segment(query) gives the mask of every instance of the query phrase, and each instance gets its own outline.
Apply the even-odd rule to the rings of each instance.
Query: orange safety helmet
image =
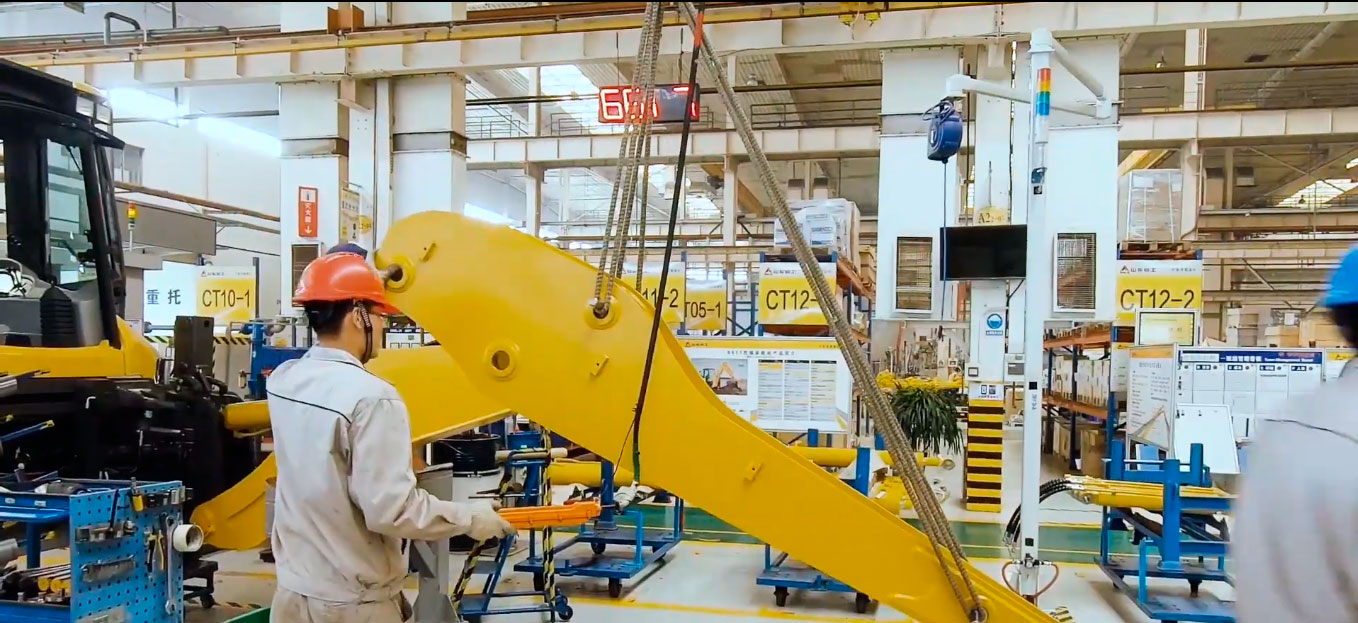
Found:
[[[359,255],[347,252],[327,254],[314,260],[303,271],[293,298],[293,305],[302,305],[309,302],[363,301],[372,305],[375,312],[385,315],[400,314],[399,310],[386,299],[382,280],[373,268]]]

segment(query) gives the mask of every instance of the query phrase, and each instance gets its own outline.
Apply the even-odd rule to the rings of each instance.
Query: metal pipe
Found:
[[[137,123],[148,122],[165,123],[169,122],[201,119],[206,118],[221,119],[275,117],[280,114],[278,110],[254,110],[252,111],[242,111],[218,113],[201,112],[178,115],[170,118],[148,117],[114,118],[111,122],[115,124],[124,123]]]
[[[112,29],[111,22],[115,19],[131,26],[137,32],[141,34],[143,43],[147,41],[146,32],[137,20],[122,14],[114,12],[106,12],[103,17],[104,23],[103,40],[105,45],[111,45],[112,39]]]
[[[640,14],[633,14],[604,19],[538,20],[539,26],[501,21],[450,28],[447,23],[406,24],[358,29],[339,39],[323,31],[307,31],[291,33],[207,38],[191,42],[164,42],[168,45],[181,44],[199,46],[210,43],[230,43],[229,47],[217,47],[159,52],[152,50],[139,51],[138,59],[144,62],[156,60],[179,60],[249,56],[265,54],[361,48],[378,46],[549,34],[576,33],[640,29]],[[742,4],[728,9],[715,9],[707,14],[706,24],[719,24],[854,15],[854,11],[836,7],[796,3],[781,3],[777,5],[747,5]],[[102,56],[62,57],[69,52],[95,52],[97,48],[86,47],[63,49],[58,55],[49,50],[35,50],[31,54],[43,54],[42,58],[24,59],[24,63],[35,67],[121,63],[127,61],[126,53],[114,49]],[[927,3],[931,6],[915,6],[911,2],[900,6],[891,5],[881,12],[932,10],[945,7],[947,3]],[[679,20],[667,19],[667,25],[677,25]],[[986,5],[999,3],[960,3],[967,5]]]
[[[1105,90],[1103,84],[1082,66],[1056,39],[1052,38],[1050,44],[1058,61],[1092,93],[1097,99],[1105,99]],[[1040,30],[1034,33],[1033,38],[1036,41],[1040,35],[1045,36],[1051,36],[1050,31]]]
[[[127,192],[147,195],[198,206],[224,213],[241,215],[277,223],[281,221],[278,216],[214,201],[147,187],[123,182],[115,182],[115,188]]]
[[[1038,509],[1041,465],[1042,422],[1043,330],[1045,321],[1050,312],[1052,277],[1049,265],[1051,243],[1046,227],[1046,162],[1051,103],[1051,65],[1054,39],[1045,28],[1033,33],[1030,49],[1030,86],[1034,103],[1030,108],[1028,193],[1027,226],[1031,234],[1027,238],[1027,258],[1024,335],[1024,412],[1021,493],[1021,504],[1026,508]],[[1039,512],[1023,513],[1020,525],[1021,560],[1018,593],[1034,597],[1038,591],[1039,537]]]
[[[971,92],[1021,103],[1031,104],[1031,96],[1013,88],[986,81],[980,80],[961,74],[956,74],[948,78],[945,84],[946,97],[957,98],[964,96],[966,92]],[[1050,107],[1057,110],[1092,117],[1098,117],[1098,107],[1091,103],[1063,102],[1051,102]]]

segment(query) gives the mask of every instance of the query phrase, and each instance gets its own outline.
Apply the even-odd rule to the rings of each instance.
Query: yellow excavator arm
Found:
[[[609,316],[598,320],[591,308],[597,270],[578,259],[523,233],[449,213],[427,212],[395,223],[374,258],[379,268],[400,267],[400,276],[388,282],[388,295],[399,308],[440,341],[440,347],[385,352],[367,367],[396,386],[410,407],[413,441],[428,441],[498,419],[509,412],[519,413],[626,469],[631,467],[634,411],[654,307],[629,285],[616,284]],[[955,596],[928,537],[727,408],[693,367],[674,335],[662,330],[640,428],[641,480],[677,494],[711,514],[922,623],[968,623]],[[192,520],[204,528],[210,544],[225,548],[254,548],[263,542],[264,482],[275,474],[271,459],[233,489],[197,508]],[[1051,623],[1053,619],[992,578],[972,568],[971,575],[992,623]]]
[[[629,465],[633,434],[639,434],[641,478],[678,495],[719,518],[923,623],[966,623],[968,618],[958,603],[929,538],[728,409],[695,370],[674,336],[662,330],[640,428],[633,432],[633,416],[650,332],[652,305],[627,284],[616,284],[608,317],[598,320],[590,309],[597,271],[578,259],[526,234],[450,213],[426,212],[395,222],[374,258],[379,269],[401,269],[387,284],[391,301],[437,339],[471,386],[490,400],[549,428],[598,455]],[[982,572],[971,570],[991,623],[1047,623],[1053,619]],[[455,405],[461,397],[448,394],[444,404]],[[872,544],[859,550],[852,543]]]

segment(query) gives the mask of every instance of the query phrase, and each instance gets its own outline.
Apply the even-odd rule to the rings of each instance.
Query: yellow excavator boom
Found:
[[[694,369],[673,334],[662,330],[655,358],[646,409],[635,432],[633,414],[649,337],[653,307],[629,286],[618,282],[608,316],[596,319],[591,306],[597,272],[593,267],[531,236],[450,213],[426,212],[395,222],[374,258],[379,269],[401,268],[387,284],[390,300],[438,340],[475,389],[494,402],[544,425],[597,454],[629,467],[634,434],[639,434],[641,478],[673,492],[737,528],[846,583],[922,623],[967,623],[929,538],[727,408]],[[971,574],[992,623],[1051,622],[1051,618],[986,574],[972,568]],[[456,405],[463,397],[451,393],[449,383],[424,370],[416,372],[443,395],[443,405]],[[870,551],[845,546],[846,539],[872,544]]]

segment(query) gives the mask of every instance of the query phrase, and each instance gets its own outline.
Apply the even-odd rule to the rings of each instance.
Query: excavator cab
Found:
[[[0,62],[0,155],[3,159],[6,239],[0,267],[0,345],[49,348],[87,347],[107,341],[116,348],[120,343],[117,320],[125,296],[121,239],[114,210],[109,151],[122,148],[123,143],[97,124],[96,112],[108,112],[95,93],[83,91],[70,82],[10,62]]]
[[[126,297],[121,235],[113,197],[111,155],[124,144],[109,132],[110,111],[96,92],[39,71],[0,60],[0,196],[4,216],[5,242],[0,248],[0,372],[18,375],[34,365],[55,376],[151,374],[155,359],[146,344],[134,344],[141,366],[130,366],[124,348],[132,336],[120,319]]]

